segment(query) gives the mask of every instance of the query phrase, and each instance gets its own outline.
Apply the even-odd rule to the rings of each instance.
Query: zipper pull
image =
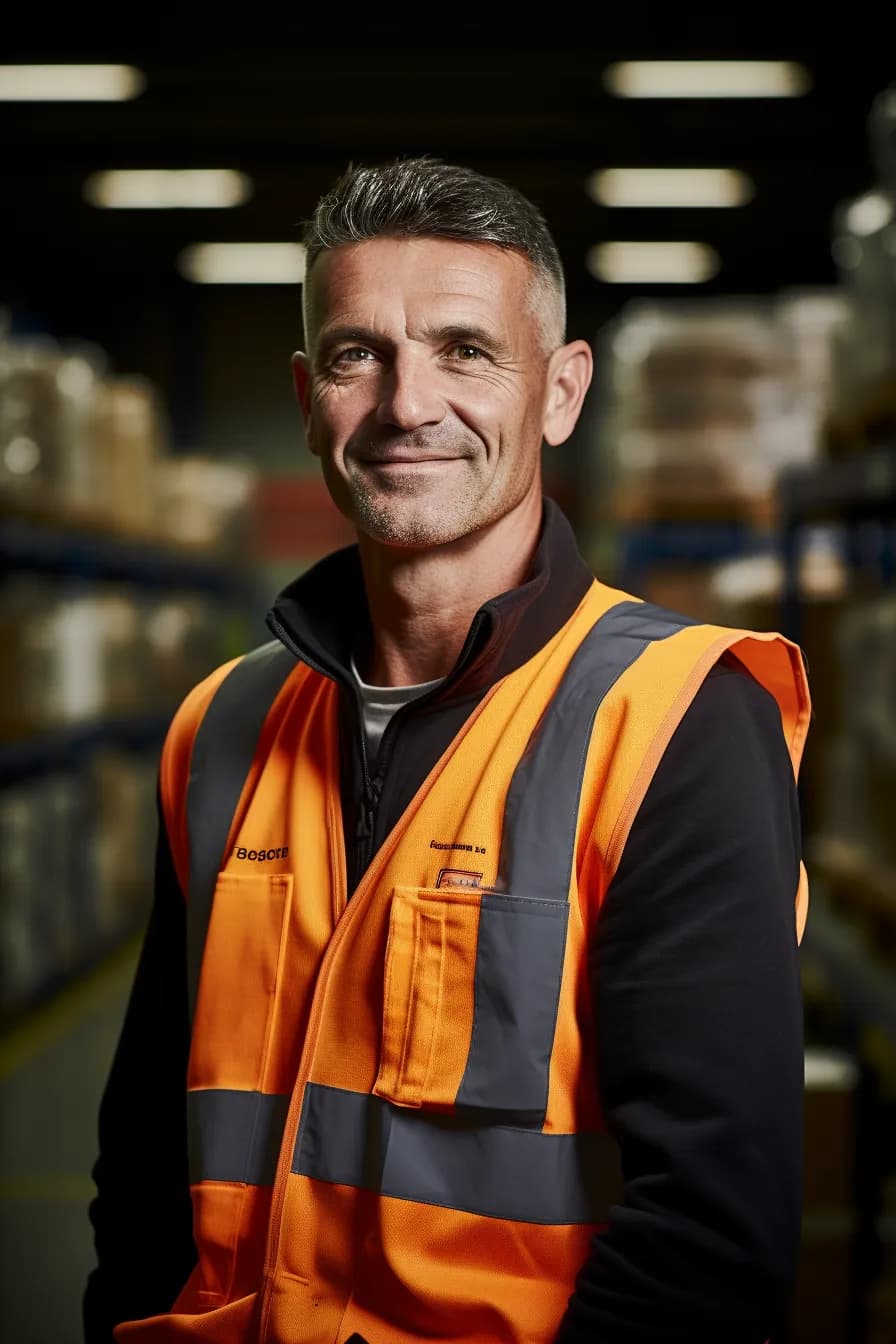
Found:
[[[368,840],[372,834],[372,809],[366,796],[360,809],[356,830],[356,838],[360,840]]]
[[[356,833],[356,838],[366,840],[372,838],[374,816],[382,788],[382,780],[378,777],[370,781],[369,787],[366,789],[358,821]]]

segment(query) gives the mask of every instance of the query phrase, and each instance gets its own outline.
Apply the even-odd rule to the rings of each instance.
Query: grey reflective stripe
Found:
[[[545,899],[567,901],[574,856],[575,836],[586,757],[597,712],[609,691],[649,644],[669,637],[698,622],[645,603],[626,601],[614,606],[597,621],[574,654],[556,692],[515,771],[507,797],[497,887],[504,891]]]
[[[468,1121],[395,1106],[375,1096],[309,1083],[306,1088],[301,1122],[292,1167],[293,1173],[403,1199],[519,1222],[551,1225],[603,1223],[608,1220],[610,1205],[621,1198],[622,1183],[616,1144],[605,1134],[560,1135],[494,1125],[473,1125]]]
[[[186,803],[190,858],[189,890],[187,905],[187,948],[189,1001],[191,1021],[194,1013],[203,953],[217,875],[220,869],[230,827],[267,713],[289,672],[296,666],[296,659],[281,643],[273,640],[250,653],[236,664],[217,690],[201,722],[193,744]]]
[[[290,1099],[288,1095],[265,1094],[253,1091],[213,1089],[188,1091],[187,1097],[188,1147],[191,1184],[201,1181],[242,1182],[260,1186],[273,1184],[282,1136]]]
[[[547,1105],[549,1073],[563,964],[568,896],[585,763],[597,712],[607,693],[650,643],[697,623],[649,604],[627,601],[618,604],[597,621],[578,648],[514,772],[507,797],[496,888],[506,896],[483,894],[475,970],[475,1023],[465,1070],[456,1098],[458,1104],[519,1111],[518,1121],[538,1125],[543,1121]],[[527,919],[533,909],[556,913],[554,919]]]
[[[548,1075],[563,964],[568,914],[568,901],[526,900],[527,893],[500,894],[485,892],[481,899],[476,958],[474,1023],[464,1075],[456,1098],[457,1104],[511,1111],[519,1123],[542,1123],[547,1101]]]

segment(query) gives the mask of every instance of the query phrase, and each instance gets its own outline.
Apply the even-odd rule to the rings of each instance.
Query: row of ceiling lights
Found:
[[[801,96],[812,86],[806,68],[790,62],[754,61],[635,61],[612,64],[603,72],[604,87],[613,96],[632,98],[776,98]],[[601,206],[632,208],[733,208],[749,202],[756,189],[746,173],[726,168],[613,168],[589,175],[586,193]],[[96,207],[124,209],[195,209],[232,208],[246,203],[253,189],[246,175],[227,169],[121,170],[94,174],[85,182],[84,197]],[[721,263],[716,250],[700,242],[606,242],[590,249],[585,262],[593,276],[607,283],[702,283],[717,273]],[[147,86],[146,76],[131,66],[80,66],[0,65],[0,101],[120,101],[136,98]],[[259,284],[301,282],[304,265],[303,249],[296,243],[208,243],[186,248],[177,261],[186,278],[200,283]]]

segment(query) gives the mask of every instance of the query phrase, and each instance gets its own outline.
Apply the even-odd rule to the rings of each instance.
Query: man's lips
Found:
[[[385,456],[371,457],[364,457],[359,459],[365,466],[384,466],[421,465],[462,460],[462,455],[436,455],[432,454],[420,455],[413,455],[396,453]]]

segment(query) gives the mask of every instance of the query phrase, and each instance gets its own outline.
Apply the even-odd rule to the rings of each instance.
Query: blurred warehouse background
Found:
[[[896,1339],[896,452],[896,65],[885,43],[854,49],[646,49],[634,28],[610,47],[586,20],[573,40],[489,41],[488,24],[456,20],[438,49],[416,44],[400,22],[354,22],[344,47],[290,19],[266,37],[178,33],[176,41],[13,22],[0,49],[0,132],[4,185],[0,258],[0,1066],[0,1334],[21,1344],[79,1339],[79,1294],[93,1255],[86,1215],[97,1109],[150,899],[158,750],[180,697],[212,667],[266,637],[262,615],[281,585],[351,534],[327,499],[294,405],[288,357],[301,343],[299,228],[319,196],[347,165],[424,152],[506,178],[540,205],[558,241],[569,283],[570,336],[590,339],[598,355],[597,379],[573,442],[545,455],[547,489],[566,509],[599,576],[647,598],[722,623],[783,630],[806,648],[816,711],[801,789],[813,901],[802,956],[807,1039],[806,1200],[802,1263],[791,1335],[794,1344],[888,1344]]]

